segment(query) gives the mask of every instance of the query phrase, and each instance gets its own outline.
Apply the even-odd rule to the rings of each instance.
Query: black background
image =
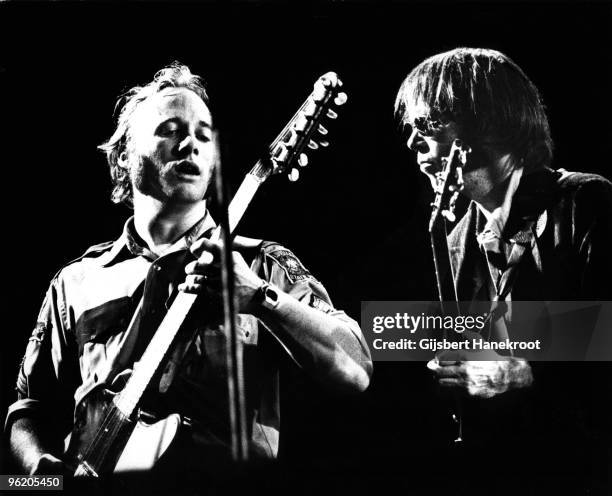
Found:
[[[314,154],[300,181],[294,184],[281,177],[272,178],[264,187],[239,230],[242,235],[278,240],[296,252],[307,268],[325,284],[336,305],[358,320],[361,300],[436,300],[435,282],[426,233],[430,188],[419,172],[393,117],[394,96],[407,72],[427,56],[459,46],[481,46],[501,50],[515,60],[538,86],[548,109],[555,145],[555,167],[599,173],[610,178],[612,28],[609,3],[420,3],[364,2],[250,2],[217,4],[11,3],[0,5],[1,132],[3,212],[3,270],[1,411],[13,400],[12,387],[18,365],[49,280],[62,265],[80,255],[89,245],[116,238],[129,211],[109,203],[110,183],[104,157],[96,149],[113,131],[112,112],[117,95],[133,85],[148,82],[156,70],[175,59],[187,64],[207,80],[217,116],[222,116],[222,136],[231,152],[225,164],[233,188],[300,105],[319,75],[334,69],[343,79],[349,100],[331,131],[331,148]],[[419,380],[430,380],[422,367],[379,363],[370,390],[359,399],[341,400],[298,378],[286,392],[284,451],[308,458],[324,456],[335,466],[367,466],[376,456],[399,457],[396,429],[426,437],[417,426],[398,426],[418,402]],[[593,392],[594,408],[603,407],[603,399]]]

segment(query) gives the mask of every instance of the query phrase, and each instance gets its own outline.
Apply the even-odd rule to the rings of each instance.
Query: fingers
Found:
[[[185,280],[184,283],[191,286],[198,285],[204,285],[208,279],[206,275],[188,275]]]
[[[203,238],[196,241],[190,246],[190,250],[196,259],[185,266],[185,273],[188,274],[204,275],[213,265],[218,265],[218,261],[220,260],[220,254],[221,248],[220,241],[213,241]]]
[[[442,366],[435,370],[434,372],[438,378],[464,378],[466,375],[466,368],[464,364],[456,365]]]
[[[188,263],[185,267],[185,273],[188,275],[205,275],[213,265],[213,262],[210,263],[199,258],[199,259]]]
[[[199,266],[204,268],[214,264],[217,264],[221,257],[222,244],[220,240],[216,241],[212,241],[204,238],[196,241],[190,247],[191,252],[197,260]],[[233,250],[232,253],[235,261],[244,261],[239,252]],[[187,266],[191,272],[186,273],[193,273],[198,272],[193,270],[196,266],[193,262],[187,265]]]
[[[204,255],[211,253],[207,252],[203,252],[205,253],[196,260],[189,262],[185,267],[185,273],[189,275],[208,275],[208,276],[219,271],[219,264],[218,259],[208,261]],[[242,256],[237,252],[233,252],[232,254],[235,267],[248,267]]]
[[[201,262],[208,265],[212,264],[214,260],[219,260],[221,249],[221,241],[213,241],[205,238],[201,238],[193,243],[190,247],[191,253]]]
[[[198,294],[203,292],[205,287],[206,280],[206,276],[196,275],[191,275],[186,277],[185,281],[178,286],[178,290],[183,292],[190,293]]]
[[[437,357],[427,362],[427,367],[433,372],[438,383],[441,387],[458,388],[465,388],[467,383],[467,378],[466,363],[455,361],[440,361]]]
[[[466,367],[466,363],[457,361],[439,361],[437,357],[427,362],[427,367],[434,372],[437,376],[441,377],[445,377],[460,376],[465,375]]]
[[[443,378],[438,381],[439,385],[443,387],[447,387],[460,388],[465,386],[465,382],[463,379],[455,378]]]
[[[210,289],[213,292],[218,292],[220,285],[220,276],[218,273],[214,274],[205,274],[193,273],[186,276],[185,281],[178,286],[178,290],[189,293],[202,293]]]
[[[191,253],[197,258],[185,266],[186,277],[184,282],[178,286],[179,290],[188,293],[198,294],[217,295],[221,293],[221,264],[222,246],[221,241],[213,241],[206,239],[200,239],[193,243],[190,248]],[[238,293],[244,296],[245,301],[251,301],[254,294],[261,285],[261,279],[249,267],[239,252],[233,251],[232,253],[235,287],[239,288]]]
[[[185,267],[186,278],[184,282],[178,286],[179,290],[184,292],[200,294],[206,292],[218,292],[220,289],[220,281],[221,277],[220,268],[220,257],[221,245],[220,241],[213,241],[206,239],[200,239],[193,243],[190,248],[191,253],[198,258],[190,262]],[[237,258],[244,263],[242,257],[235,251],[233,255],[235,262]]]
[[[509,387],[504,375],[500,370],[507,365],[507,361],[465,361],[457,362],[441,361],[436,357],[427,364],[428,368],[433,372],[438,383],[442,387],[459,389],[470,396],[484,398],[489,398],[506,391]]]

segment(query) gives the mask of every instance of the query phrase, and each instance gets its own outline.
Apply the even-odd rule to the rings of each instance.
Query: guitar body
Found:
[[[138,420],[121,456],[118,461],[114,471],[116,473],[136,471],[146,471],[151,470],[168,449],[177,435],[181,422],[181,418],[179,414],[173,414],[150,425],[142,420]]]
[[[116,406],[113,401],[117,393],[102,387],[95,389],[82,400],[76,411],[75,422],[64,458],[68,467],[73,471],[75,476],[98,476],[111,473],[151,470],[167,450],[175,437],[181,424],[180,414],[173,414],[154,423],[147,423],[142,418],[131,419],[126,417]]]

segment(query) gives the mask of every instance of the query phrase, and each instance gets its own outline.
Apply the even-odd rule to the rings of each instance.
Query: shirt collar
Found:
[[[160,257],[150,250],[136,231],[134,224],[134,217],[132,216],[125,223],[122,234],[114,243],[105,260],[104,265],[112,263],[124,249],[133,255],[138,256],[142,256],[151,260],[155,260]],[[207,210],[205,215],[182,235],[172,246],[165,251],[164,255],[184,249],[187,249],[197,239],[212,231],[217,226]]]
[[[481,246],[493,239],[502,239],[502,235],[511,211],[513,197],[519,186],[523,172],[523,167],[519,167],[514,169],[511,174],[502,204],[492,212],[487,211],[478,204],[480,210],[487,220],[483,231],[477,235],[477,240]]]

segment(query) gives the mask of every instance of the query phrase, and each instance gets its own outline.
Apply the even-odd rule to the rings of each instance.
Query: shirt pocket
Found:
[[[85,311],[76,322],[76,338],[81,365],[81,374],[84,382],[90,379],[97,382],[110,371],[106,369],[110,364],[109,359],[118,353],[118,343],[122,343],[122,338],[132,318],[134,307],[131,297],[123,297],[105,303],[97,307]]]

